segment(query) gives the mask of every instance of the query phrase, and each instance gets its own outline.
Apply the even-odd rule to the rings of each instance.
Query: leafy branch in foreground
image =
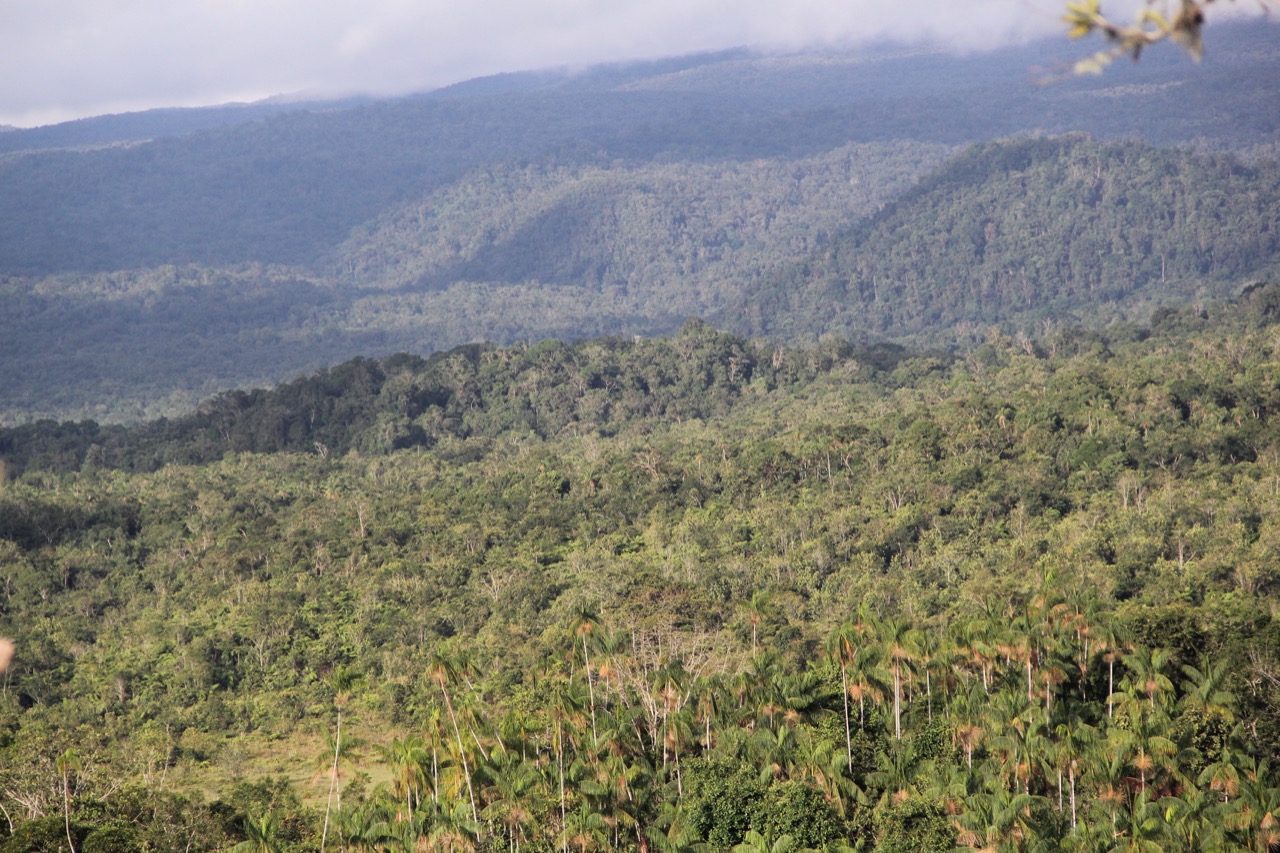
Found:
[[[1202,29],[1205,22],[1205,8],[1216,0],[1179,0],[1176,13],[1171,16],[1155,7],[1155,0],[1148,0],[1131,23],[1118,23],[1104,16],[1100,7],[1100,0],[1083,0],[1067,3],[1063,20],[1069,26],[1068,35],[1072,38],[1081,38],[1100,31],[1111,44],[1111,48],[1075,63],[1075,73],[1098,73],[1117,56],[1129,55],[1136,60],[1149,45],[1169,40],[1179,45],[1197,61],[1203,57]],[[1256,0],[1265,11],[1273,0]]]

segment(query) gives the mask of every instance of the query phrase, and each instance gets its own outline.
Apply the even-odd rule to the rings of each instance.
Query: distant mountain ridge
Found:
[[[155,140],[122,149],[35,153],[0,163],[0,272],[28,275],[114,270],[170,263],[308,263],[386,206],[440,186],[481,165],[508,160],[597,157],[650,160],[811,156],[846,143],[904,139],[959,144],[1024,133],[1082,131],[1103,138],[1136,134],[1160,144],[1205,140],[1234,146],[1275,138],[1280,122],[1271,97],[1280,51],[1267,37],[1274,25],[1222,28],[1214,61],[1193,70],[1180,57],[1158,56],[1100,79],[1066,79],[1045,87],[1032,82],[1045,63],[1044,44],[971,57],[927,54],[756,56],[739,52],[586,71],[516,75],[435,93],[374,103],[262,104],[206,110],[155,111],[6,134],[0,150]],[[1172,81],[1184,83],[1131,98],[1097,97],[1115,87]]]
[[[889,49],[768,56],[742,51],[571,71],[501,75],[401,99],[152,112],[4,134],[0,153],[0,306],[10,323],[0,339],[0,422],[49,415],[131,420],[179,410],[223,388],[273,383],[360,355],[434,351],[469,342],[670,333],[692,315],[744,334],[808,341],[825,333],[937,342],[954,341],[956,324],[1025,323],[1056,316],[1087,323],[1143,314],[1156,306],[1219,296],[1274,272],[1274,154],[1280,150],[1280,120],[1272,86],[1280,60],[1275,23],[1215,27],[1214,53],[1198,68],[1173,51],[1118,65],[1101,78],[1032,82],[1072,46],[1055,41],[967,57]],[[1100,164],[1107,183],[1094,204],[1086,186],[1055,178],[1074,156]],[[969,153],[911,191],[953,152],[996,138],[1006,142]],[[1175,143],[1205,151],[1245,151],[1246,161],[1151,148]],[[1033,167],[1012,162],[1040,149],[1059,152]],[[1108,229],[1122,231],[1123,252],[1104,246]],[[1166,201],[1180,212],[1169,222],[1158,215]]]

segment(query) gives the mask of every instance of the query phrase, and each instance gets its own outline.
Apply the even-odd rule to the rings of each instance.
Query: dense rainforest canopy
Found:
[[[538,849],[1079,849],[1271,849],[1280,801],[1280,625],[1273,619],[1280,540],[1280,344],[1277,290],[1259,286],[1231,305],[1161,312],[1150,325],[990,339],[959,357],[828,340],[806,349],[761,344],[694,322],[666,341],[595,340],[354,361],[269,392],[223,395],[189,417],[124,429],[84,423],[0,432],[10,471],[0,498],[1,628],[20,649],[0,693],[2,850],[89,850]]]
[[[1272,851],[1280,845],[1280,512],[1280,194],[1272,26],[1224,28],[1228,43],[1194,76],[1156,60],[1045,88],[1025,85],[1033,48],[969,58],[878,50],[766,57],[744,51],[567,73],[503,75],[407,99],[118,116],[0,137],[0,631],[17,649],[0,680],[0,853],[413,851],[791,853],[810,851]]]

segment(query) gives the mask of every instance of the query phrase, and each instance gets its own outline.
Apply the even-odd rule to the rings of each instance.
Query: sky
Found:
[[[89,116],[167,106],[192,106],[251,101],[282,95],[318,97],[358,94],[391,95],[426,90],[488,74],[670,56],[742,46],[771,50],[850,46],[889,39],[962,51],[975,51],[1049,35],[1063,37],[1062,0],[0,0],[0,125],[29,127]],[[1117,18],[1137,0],[1111,0],[1102,7]],[[1213,11],[1249,6],[1256,13],[1253,0],[1215,4]]]

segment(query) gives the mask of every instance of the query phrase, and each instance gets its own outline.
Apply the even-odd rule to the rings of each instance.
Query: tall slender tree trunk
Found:
[[[593,745],[597,750],[599,747],[596,720],[594,691],[593,682],[585,632],[582,636],[582,642],[584,657],[584,666],[589,692],[590,714],[592,727]]]
[[[563,732],[561,723],[557,720],[557,760],[559,784],[561,826],[564,851],[568,850],[567,834],[566,799],[563,753]]]
[[[894,706],[895,736],[897,740],[902,741],[901,722],[901,697],[902,689],[900,668],[900,664],[895,662],[894,669]]]
[[[1114,655],[1109,663],[1109,685],[1107,701],[1109,718],[1113,718],[1113,703],[1111,698],[1114,693]]]
[[[847,679],[847,668],[842,661],[841,669],[842,675],[842,688],[844,719],[846,734],[847,768],[851,774],[852,772],[851,729],[850,719],[849,698]]]
[[[69,817],[70,813],[69,802],[69,771],[64,767],[62,777],[64,800],[64,822],[70,853],[76,853],[74,842],[70,828]]]
[[[1071,825],[1073,832],[1077,826],[1077,814],[1076,797],[1074,767],[1070,767],[1068,774],[1070,789]]]
[[[71,773],[80,768],[78,757],[73,750],[69,749],[55,760],[55,768],[61,777],[62,789],[64,800],[64,825],[68,842],[70,853],[76,853],[74,841],[70,827],[70,805],[69,782]]]
[[[321,853],[325,850],[335,787],[337,780],[341,741],[341,706],[337,710],[337,720],[334,753],[330,776],[330,783],[327,797],[320,849]]]
[[[460,733],[460,729],[448,690],[442,685],[441,687],[454,730],[459,750],[459,756],[462,763],[474,821],[479,824],[478,810],[469,767],[465,753],[465,745]]]

